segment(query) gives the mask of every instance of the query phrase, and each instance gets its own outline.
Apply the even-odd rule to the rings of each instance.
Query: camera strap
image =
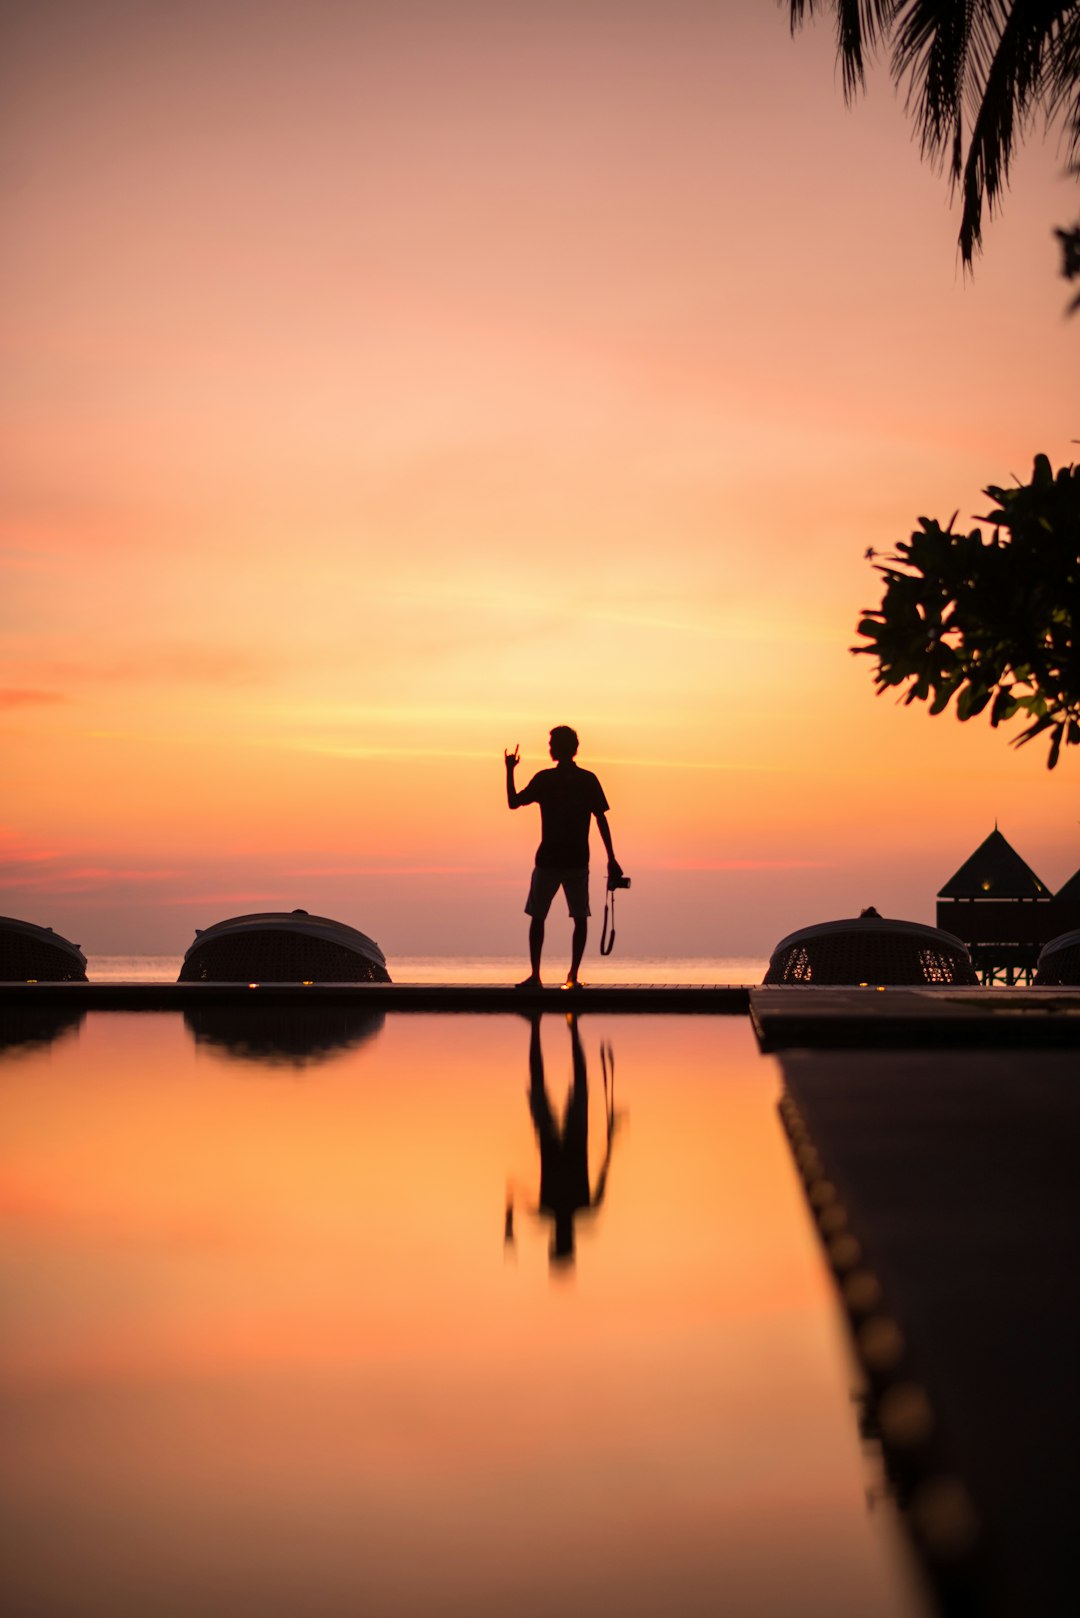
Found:
[[[615,890],[608,888],[605,894],[605,904],[600,947],[600,954],[605,957],[611,954],[615,943]],[[610,912],[610,937],[609,934],[609,910]]]

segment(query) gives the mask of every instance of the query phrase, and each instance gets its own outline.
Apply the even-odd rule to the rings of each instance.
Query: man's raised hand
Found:
[[[516,742],[513,754],[508,750],[504,750],[504,760],[506,765],[509,769],[513,769],[520,761],[520,744]]]

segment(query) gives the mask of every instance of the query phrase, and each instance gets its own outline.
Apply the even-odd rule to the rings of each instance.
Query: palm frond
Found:
[[[969,266],[980,245],[984,202],[992,211],[1008,182],[1009,168],[1019,134],[1029,126],[1040,103],[1044,104],[1051,39],[1059,32],[1063,21],[1077,6],[1061,4],[1061,0],[1026,0],[1011,7],[991,62],[978,76],[978,104],[962,172],[962,212],[959,238],[963,263]]]
[[[850,100],[865,83],[865,54],[873,49],[880,38],[888,38],[902,0],[827,0],[836,15],[837,57],[840,64],[845,98]],[[789,0],[791,30],[793,34],[826,0]]]
[[[1072,172],[1080,174],[1080,62],[1080,3],[1065,8],[1065,14],[1051,33],[1046,52],[1044,93],[1049,122],[1063,115],[1069,162]]]
[[[965,122],[975,122],[981,103],[981,92],[1009,18],[1010,7],[1006,0],[911,0],[899,18],[893,41],[892,75],[896,84],[909,83],[907,107],[914,115],[923,155],[938,164],[948,155],[949,173],[955,184],[962,176]]]
[[[993,210],[1008,183],[1010,165],[1018,142],[1040,112],[1049,124],[1062,117],[1070,166],[1080,176],[1080,0],[787,0],[792,33],[810,16],[828,6],[834,12],[845,99],[851,100],[865,82],[866,58],[880,40],[891,45],[891,75],[897,86],[907,85],[907,109],[913,118],[924,158],[947,170],[952,186],[960,191],[962,206],[959,240],[963,262],[968,267],[981,244],[983,209]]]

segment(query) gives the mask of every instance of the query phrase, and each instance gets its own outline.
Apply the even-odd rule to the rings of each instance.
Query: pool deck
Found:
[[[90,981],[79,983],[0,983],[0,1010],[33,1006],[87,1010],[130,1011],[185,1010],[197,1005],[251,1005],[258,1001],[278,1006],[301,1004],[389,1012],[491,1013],[592,1011],[659,1014],[674,1013],[746,1015],[751,994],[748,986],[604,984],[568,991],[562,985],[523,990],[510,985],[367,984],[119,983]]]
[[[890,991],[869,1001],[865,990],[753,992],[753,1017],[762,1043],[777,1053],[785,1087],[780,1109],[869,1386],[863,1429],[880,1437],[890,1476],[945,1613],[974,1618],[1051,1618],[1076,1611],[1077,1457],[1080,1452],[1080,1297],[1076,1282],[1080,1243],[1080,1064],[1076,1052],[1080,991]]]
[[[750,1011],[761,1047],[768,1052],[798,1047],[819,1049],[927,1047],[981,1048],[1008,1045],[1027,1049],[1080,1044],[1080,988],[988,989],[975,987],[845,988],[776,986],[749,990]]]
[[[41,1006],[80,1010],[139,1011],[183,1010],[194,1005],[270,1003],[279,1006],[302,1003],[383,1011],[467,1013],[577,1010],[633,1013],[751,1015],[761,1048],[768,1052],[796,1046],[812,1048],[1015,1045],[1025,1047],[1080,1044],[1080,989],[832,988],[691,984],[587,984],[577,992],[555,985],[523,990],[508,984],[360,984],[113,982],[0,982],[0,1010]]]

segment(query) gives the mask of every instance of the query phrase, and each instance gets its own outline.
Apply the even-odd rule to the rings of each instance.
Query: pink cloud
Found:
[[[69,696],[60,692],[37,688],[0,688],[0,708],[10,709],[28,706],[65,704],[74,700]]]
[[[23,893],[68,895],[97,892],[116,885],[139,886],[174,880],[179,873],[171,869],[114,867],[103,865],[74,865],[63,863],[61,855],[39,851],[9,851],[9,863],[0,870],[0,889],[16,890]],[[37,869],[24,869],[34,865]]]
[[[38,573],[48,571],[60,571],[61,563],[58,558],[8,553],[0,553],[0,568],[10,572],[19,572]]]
[[[81,558],[90,553],[124,552],[144,549],[146,541],[145,529],[127,514],[89,503],[85,493],[73,489],[67,496],[55,488],[39,499],[7,495],[0,503],[0,531],[3,537],[0,566],[55,571],[69,564],[72,557]]]
[[[9,678],[31,681],[55,681],[70,685],[81,685],[86,682],[151,683],[202,683],[235,686],[259,682],[273,675],[282,666],[279,657],[183,643],[161,644],[117,658],[8,658],[3,665]],[[0,706],[15,706],[21,703],[72,701],[70,697],[28,685],[0,690]]]
[[[6,859],[22,863],[51,861],[61,857],[59,850],[48,848],[37,848],[26,844],[18,833],[8,826],[0,826],[0,852]]]
[[[484,875],[488,874],[483,868],[472,865],[419,864],[379,865],[354,865],[350,864],[295,868],[286,873],[291,878],[345,877],[360,876],[372,877]]]
[[[179,895],[162,899],[161,903],[173,906],[187,906],[191,905],[208,906],[246,904],[260,904],[276,906],[280,903],[280,893],[221,892],[215,894]]]
[[[782,859],[735,859],[671,861],[654,864],[649,868],[660,871],[705,871],[827,869],[830,863],[822,860]]]

